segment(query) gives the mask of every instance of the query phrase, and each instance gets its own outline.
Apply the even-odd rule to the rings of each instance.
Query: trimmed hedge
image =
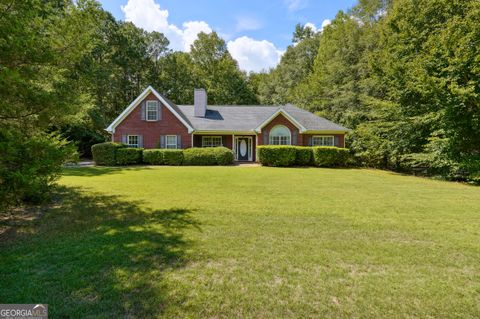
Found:
[[[112,166],[117,164],[116,155],[118,150],[125,147],[123,144],[110,142],[106,142],[92,145],[91,149],[93,158],[97,166],[98,165]]]
[[[143,159],[144,163],[152,165],[168,165],[177,166],[182,165],[183,161],[183,151],[179,149],[148,149],[143,151]]]
[[[344,148],[322,146],[320,147],[313,147],[313,153],[314,165],[321,167],[343,167],[347,166],[350,156],[348,149]]]
[[[304,147],[298,146],[296,147],[295,148],[296,154],[295,165],[302,166],[307,166],[312,165],[313,161],[313,152],[311,147]]]
[[[284,167],[291,166],[295,165],[296,159],[296,150],[294,146],[280,146],[267,145],[263,146],[257,146],[257,154],[259,161],[262,165],[269,166],[275,166]]]
[[[225,147],[211,147],[209,148],[190,148],[183,151],[184,158],[183,165],[225,165],[232,164],[234,159],[233,152],[229,149]]]
[[[142,163],[142,159],[143,149],[141,148],[119,148],[121,149],[117,149],[116,156],[116,161],[117,165],[127,165],[140,164]]]

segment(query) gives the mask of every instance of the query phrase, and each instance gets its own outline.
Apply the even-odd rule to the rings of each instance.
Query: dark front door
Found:
[[[250,156],[250,144],[249,146],[250,139],[248,138],[237,138],[237,143],[236,147],[237,155],[237,160],[242,161],[248,161]]]

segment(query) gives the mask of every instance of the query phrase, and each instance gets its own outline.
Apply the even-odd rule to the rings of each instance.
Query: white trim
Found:
[[[284,115],[287,119],[299,129],[299,132],[303,134],[306,130],[306,128],[302,125],[290,115],[287,111],[282,108],[278,110],[271,116],[266,120],[259,125],[255,130],[257,133],[261,133],[263,127],[267,125],[268,124],[280,114]]]
[[[158,101],[156,100],[146,100],[145,109],[145,120],[151,122],[158,121],[159,117]],[[148,119],[149,107],[148,103],[154,103],[155,105],[155,112],[156,114],[155,119],[150,120]]]
[[[312,138],[312,146],[335,146],[335,137],[332,135],[313,135]],[[313,140],[316,137],[324,138],[329,137],[333,138],[332,139],[332,145],[314,145]]]
[[[176,135],[165,135],[165,149],[177,149],[178,147],[178,136]],[[175,147],[173,148],[169,148],[168,145],[169,145],[168,142],[168,137],[175,137],[175,144],[174,142]],[[170,145],[172,145],[171,143]]]
[[[247,144],[249,151],[248,161],[253,161],[253,136],[236,136],[233,141],[234,141],[234,150],[235,160],[238,160],[237,147],[237,143],[238,139],[241,139],[245,138],[249,140],[249,141]]]
[[[149,86],[120,114],[106,129],[106,131],[112,134],[115,133],[115,129],[138,105],[141,101],[147,97],[150,92],[154,94],[160,102],[182,122],[188,129],[188,133],[192,133],[194,129],[178,114],[160,94],[153,88],[153,87]]]
[[[220,145],[218,146],[223,146],[223,140],[222,136],[208,135],[206,136],[202,136],[202,147],[211,147],[209,146],[204,146],[204,139],[207,138],[220,138]]]

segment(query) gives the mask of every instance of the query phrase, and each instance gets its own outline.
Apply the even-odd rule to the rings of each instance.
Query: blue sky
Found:
[[[112,13],[117,19],[130,21],[138,26],[150,31],[156,30],[164,33],[170,40],[172,49],[177,50],[188,51],[198,32],[209,32],[213,30],[219,33],[227,42],[228,49],[244,71],[259,71],[276,65],[286,47],[291,43],[292,33],[297,23],[313,25],[319,30],[331,20],[339,10],[347,10],[355,4],[357,0],[274,0],[270,1],[260,0],[214,0],[210,1],[180,0],[100,0],[104,8]]]

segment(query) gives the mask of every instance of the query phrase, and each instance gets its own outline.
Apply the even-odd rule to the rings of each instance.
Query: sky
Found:
[[[164,33],[170,41],[170,49],[180,51],[189,51],[191,45],[199,32],[210,32],[215,31],[226,41],[229,52],[238,62],[241,69],[248,72],[266,70],[277,65],[287,46],[291,44],[292,34],[297,23],[306,24],[317,30],[329,24],[339,10],[347,10],[355,4],[357,0],[203,0],[100,0],[104,9],[112,13],[117,19],[132,22],[137,26],[149,31],[158,31]]]

